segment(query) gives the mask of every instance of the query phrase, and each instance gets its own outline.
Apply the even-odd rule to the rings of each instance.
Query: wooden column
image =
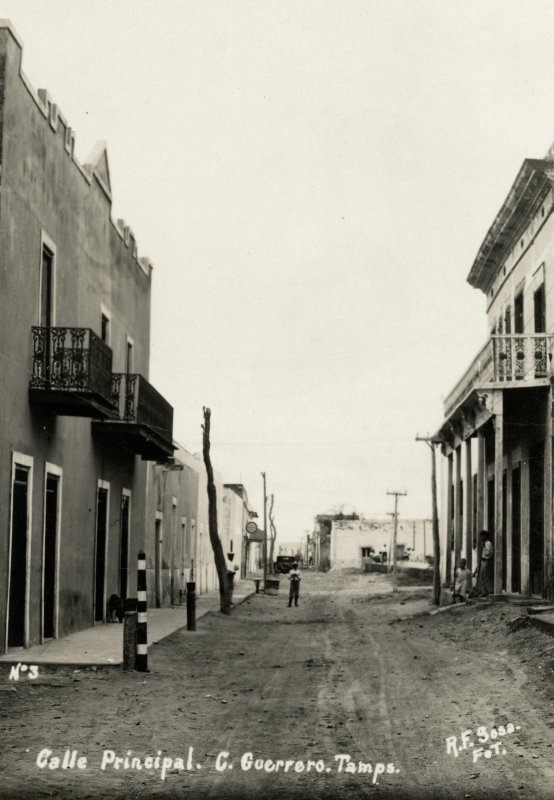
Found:
[[[459,566],[462,544],[462,517],[463,513],[461,501],[461,457],[462,447],[460,444],[455,451],[455,479],[454,502],[454,564],[453,566],[454,572]]]
[[[511,451],[507,453],[507,477],[506,488],[507,492],[506,511],[507,518],[505,523],[506,527],[506,592],[511,594],[512,588],[512,523],[513,511],[512,468],[512,456]]]
[[[553,512],[552,505],[553,501],[552,482],[553,469],[552,446],[552,388],[550,387],[548,393],[546,407],[545,430],[544,465],[544,564],[543,595],[552,601],[554,597],[552,554],[552,530]]]
[[[472,439],[470,438],[465,441],[465,506],[464,521],[465,543],[465,556],[468,570],[472,571],[472,537],[473,533],[472,529],[473,521],[473,485],[472,462],[472,454],[471,449],[472,443]]]
[[[446,532],[445,555],[445,581],[447,584],[451,582],[452,574],[452,514],[453,510],[452,495],[453,463],[453,455],[452,453],[447,456],[447,517]]]
[[[477,472],[477,519],[476,542],[478,548],[478,539],[480,531],[484,529],[485,511],[484,503],[485,493],[486,470],[485,457],[485,438],[482,428],[478,432]]]
[[[502,500],[503,496],[503,395],[501,390],[495,394],[495,412],[494,421],[495,443],[495,475],[494,514],[495,525],[494,536],[494,594],[502,594],[502,552],[503,506]]]
[[[522,450],[521,475],[521,566],[521,594],[525,596],[530,596],[529,546],[530,534],[530,479],[529,456],[529,449],[526,445]]]

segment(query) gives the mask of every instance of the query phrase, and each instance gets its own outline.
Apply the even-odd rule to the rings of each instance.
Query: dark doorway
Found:
[[[515,297],[514,304],[514,332],[517,334],[522,334],[524,331],[524,300],[523,293],[522,291]]]
[[[544,447],[540,445],[532,448],[529,455],[530,487],[529,572],[531,594],[542,596],[543,588],[543,558],[544,536]]]
[[[43,635],[45,639],[55,637],[55,600],[56,578],[57,542],[57,527],[59,480],[57,476],[48,474],[46,480],[45,514],[44,533],[44,574],[43,597]]]
[[[519,465],[512,470],[512,568],[511,591],[518,593],[521,591],[521,467]]]
[[[16,465],[14,473],[12,492],[12,516],[9,599],[8,618],[8,647],[23,647],[25,643],[25,613],[27,578],[26,560],[27,556],[28,520],[29,469]]]
[[[123,493],[121,501],[121,515],[120,538],[120,569],[119,592],[121,598],[124,600],[128,597],[128,572],[129,550],[129,536],[130,532],[129,528],[130,518],[130,497]]]
[[[103,621],[105,612],[104,605],[105,583],[106,557],[106,545],[108,502],[108,490],[103,488],[98,488],[97,499],[96,534],[95,587],[95,604],[94,621],[99,622]]]
[[[546,329],[546,320],[545,297],[544,283],[534,292],[534,327],[535,333],[543,333]]]
[[[162,598],[162,557],[163,535],[162,520],[158,518],[155,522],[155,607],[160,609]]]
[[[507,472],[504,470],[502,484],[503,489],[502,496],[502,588],[505,592],[507,588],[507,578],[506,574],[507,570]]]

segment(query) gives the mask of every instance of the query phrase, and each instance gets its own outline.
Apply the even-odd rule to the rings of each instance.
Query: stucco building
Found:
[[[389,519],[363,519],[337,520],[332,521],[330,535],[330,562],[332,568],[362,568],[365,561],[373,554],[385,553],[387,564],[392,562],[392,549],[394,522]],[[431,521],[423,519],[399,519],[397,529],[397,558],[409,557],[410,562],[425,562],[425,557],[432,553],[432,536]]]
[[[554,305],[551,301],[554,284],[554,151],[552,147],[542,159],[525,159],[479,250],[467,278],[470,284],[485,294],[489,336],[483,347],[445,399],[443,423],[439,432],[444,458],[441,528],[444,578],[448,581],[462,556],[474,568],[479,561],[478,534],[484,528],[491,534],[494,546],[494,591],[553,598],[552,563],[552,515],[553,493],[552,468],[552,358],[554,335]]]
[[[9,23],[0,23],[0,329],[2,377],[0,485],[0,650],[39,643],[105,621],[108,596],[134,594],[137,551],[144,546],[147,461],[166,460],[172,453],[172,408],[149,382],[151,262],[139,257],[133,231],[122,221],[113,221],[110,173],[105,145],[99,144],[84,165],[74,156],[74,132],[45,90],[35,91],[21,70],[22,46]]]

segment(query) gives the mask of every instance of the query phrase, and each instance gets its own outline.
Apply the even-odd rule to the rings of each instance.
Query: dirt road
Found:
[[[464,608],[429,616],[429,590],[403,589],[395,596],[379,594],[387,588],[382,576],[304,573],[300,607],[287,608],[285,597],[254,596],[227,617],[213,613],[200,621],[196,634],[181,630],[151,650],[149,674],[123,673],[118,670],[43,670],[36,680],[9,681],[6,667],[0,674],[2,750],[0,760],[2,798],[267,798],[524,798],[554,798],[553,700],[554,640],[528,628],[510,634],[506,622],[520,612],[506,605]]]

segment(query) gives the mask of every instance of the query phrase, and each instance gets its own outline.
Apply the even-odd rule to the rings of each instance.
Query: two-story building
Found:
[[[552,357],[554,337],[554,191],[554,147],[541,159],[525,159],[479,250],[467,278],[471,285],[486,295],[489,338],[444,402],[444,421],[439,432],[445,464],[442,523],[443,577],[449,581],[462,556],[473,569],[479,563],[478,536],[481,529],[489,531],[494,547],[494,593],[516,593],[554,598],[552,574],[553,499],[552,458]]]
[[[0,29],[0,355],[2,382],[0,429],[0,651],[39,643],[105,621],[108,596],[135,594],[136,553],[145,546],[146,462],[167,459],[172,453],[172,406],[148,383],[152,265],[147,258],[139,258],[134,234],[123,221],[113,221],[110,172],[105,145],[99,144],[84,165],[74,155],[74,132],[45,90],[35,91],[22,72],[22,45],[9,23],[1,22]]]

